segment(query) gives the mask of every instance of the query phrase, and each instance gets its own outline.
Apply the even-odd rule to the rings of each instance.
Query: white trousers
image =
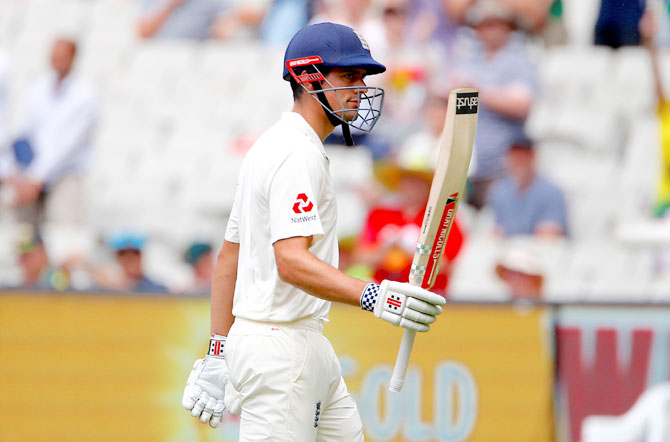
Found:
[[[226,346],[226,357],[229,370],[230,381],[241,396],[240,441],[297,442],[363,442],[362,424],[355,402],[348,392],[341,374],[339,362],[330,343],[322,334],[323,323],[316,319],[305,319],[289,323],[256,322],[237,318],[228,335]]]

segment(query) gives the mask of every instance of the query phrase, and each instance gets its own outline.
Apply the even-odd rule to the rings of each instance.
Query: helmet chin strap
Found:
[[[341,124],[342,128],[342,131],[345,143],[348,146],[354,146],[354,143],[351,134],[349,125],[342,120],[334,116],[334,112],[328,102],[323,91],[319,82],[312,82],[313,86],[315,90],[318,98],[324,107],[323,110],[331,124],[336,127]]]

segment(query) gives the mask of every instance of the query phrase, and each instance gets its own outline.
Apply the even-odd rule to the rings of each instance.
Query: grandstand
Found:
[[[56,260],[78,247],[83,254],[94,254],[101,238],[118,227],[147,230],[151,238],[147,254],[148,273],[177,284],[184,273],[181,252],[195,238],[221,242],[241,157],[256,134],[275,120],[291,103],[290,90],[280,77],[283,50],[245,39],[225,42],[138,41],[135,30],[136,2],[125,0],[34,2],[8,0],[0,2],[0,45],[12,58],[10,125],[16,127],[21,98],[28,86],[44,68],[53,35],[73,34],[82,45],[77,70],[100,88],[103,110],[95,141],[94,163],[87,178],[88,222],[84,230],[45,226],[45,237]],[[540,69],[540,93],[526,127],[539,146],[540,168],[567,193],[571,235],[565,240],[536,243],[548,272],[548,299],[554,301],[591,300],[667,301],[670,294],[670,270],[662,265],[670,243],[670,223],[649,220],[655,190],[659,148],[654,109],[654,91],[648,55],[643,48],[610,49],[589,44],[598,1],[564,1],[569,41],[565,46],[546,48],[532,42]],[[500,299],[503,292],[491,268],[502,243],[493,237],[491,213],[476,213],[464,205],[461,212],[470,235],[452,278],[451,295],[457,299]],[[339,189],[341,228],[348,233],[357,230],[366,210],[353,188],[371,179],[371,159],[367,151],[332,148],[332,172]],[[13,224],[0,213],[0,285],[14,285],[20,277],[14,254]],[[662,56],[662,72],[670,72],[670,53]]]

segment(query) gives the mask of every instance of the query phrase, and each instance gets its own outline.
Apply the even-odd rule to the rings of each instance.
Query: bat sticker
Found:
[[[427,288],[434,279],[434,273],[438,268],[437,264],[442,254],[451,225],[453,220],[458,199],[458,193],[453,193],[447,200],[440,224],[440,229],[434,241],[430,259],[428,262],[426,272],[429,278],[424,278],[422,285],[423,288]]]
[[[456,114],[476,114],[478,110],[478,92],[467,92],[465,93],[460,93],[456,94]]]

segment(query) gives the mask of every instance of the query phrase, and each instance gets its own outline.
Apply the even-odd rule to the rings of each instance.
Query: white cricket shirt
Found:
[[[35,158],[26,171],[32,178],[50,184],[71,173],[79,173],[85,170],[89,163],[94,132],[99,111],[97,94],[92,85],[72,74],[68,75],[58,87],[56,74],[52,71],[39,80],[32,88],[29,93],[20,135],[29,140],[35,152]]]
[[[232,313],[237,317],[259,321],[284,322],[309,317],[326,318],[330,307],[330,302],[317,298],[279,279],[273,245],[276,241],[292,237],[314,236],[310,252],[323,261],[337,268],[339,259],[336,229],[336,202],[329,170],[329,162],[321,140],[300,114],[286,111],[279,121],[267,130],[250,149],[242,164],[234,203],[225,236],[226,241],[240,243],[237,279]]]

